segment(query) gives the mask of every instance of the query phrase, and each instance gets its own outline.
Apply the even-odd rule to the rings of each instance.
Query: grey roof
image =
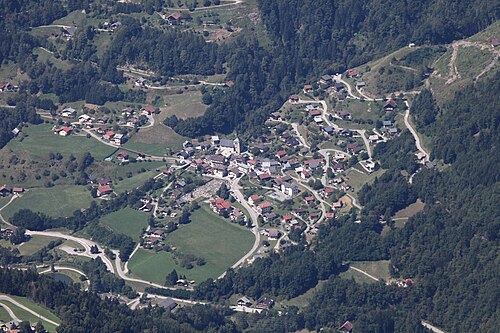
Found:
[[[164,308],[171,310],[173,310],[178,305],[173,299],[169,298],[167,298],[158,303],[158,306]]]
[[[223,139],[221,139],[220,142],[220,146],[223,147],[233,148],[234,146],[233,140]]]

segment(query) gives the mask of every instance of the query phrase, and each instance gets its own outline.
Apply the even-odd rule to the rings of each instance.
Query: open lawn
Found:
[[[7,322],[11,321],[12,319],[4,308],[0,306],[0,321]]]
[[[198,283],[209,278],[216,278],[245,254],[251,247],[255,237],[244,228],[223,219],[211,212],[208,207],[202,205],[202,208],[194,212],[191,217],[192,223],[184,225],[167,237],[166,242],[177,247],[177,251],[183,254],[190,254],[206,259],[206,264],[202,266],[195,266],[191,271],[176,265],[172,254],[164,252],[155,253],[141,249],[130,259],[129,268],[136,276],[159,283],[163,283],[166,275],[174,269],[180,274],[186,275],[188,279],[193,279]]]
[[[93,199],[86,187],[73,185],[63,185],[55,187],[31,189],[20,198],[16,199],[2,211],[2,215],[6,218],[12,217],[14,213],[22,209],[29,209],[36,212],[42,212],[50,216],[56,217],[65,216],[70,216],[75,210],[88,208]]]
[[[138,240],[142,232],[143,228],[147,228],[147,214],[143,212],[129,208],[126,208],[121,210],[107,215],[101,218],[100,221],[101,224],[106,226],[112,230],[112,231],[130,236],[133,240]]]
[[[65,70],[72,66],[71,65],[70,63],[54,57],[51,53],[44,49],[40,48],[36,48],[34,49],[33,50],[33,54],[38,57],[37,58],[38,61],[44,63],[48,62],[52,64],[56,67]]]
[[[163,97],[166,106],[161,108],[161,113],[157,116],[157,120],[162,121],[169,116],[174,115],[182,119],[193,117],[202,116],[207,108],[207,106],[202,103],[202,94],[197,90],[192,91],[187,91],[182,94],[168,95]]]
[[[368,283],[366,284],[376,283],[376,281],[361,273],[352,269],[348,269],[348,270],[339,274],[340,278],[345,279],[354,279],[355,282],[360,283]]]
[[[408,218],[413,216],[420,212],[424,209],[425,205],[420,199],[416,199],[418,200],[414,203],[403,209],[398,211],[393,217],[394,218]]]
[[[373,276],[380,279],[387,280],[391,278],[389,270],[390,260],[380,260],[378,261],[363,261],[351,262],[350,265],[364,271]]]
[[[17,247],[19,250],[21,255],[25,256],[26,255],[31,255],[35,253],[52,241],[56,240],[55,238],[51,237],[42,236],[38,235],[34,235],[29,241],[21,244]]]
[[[72,154],[76,156],[80,156],[89,151],[95,159],[103,159],[113,153],[116,149],[103,144],[99,144],[93,139],[87,138],[83,136],[78,136],[72,135],[65,138],[55,134],[51,131],[52,125],[48,124],[41,124],[39,125],[31,125],[22,129],[24,136],[19,136],[24,139],[11,140],[4,149],[9,149],[15,152],[28,153],[32,159],[43,158],[48,158],[50,152],[59,152],[64,156],[68,156]]]
[[[159,123],[154,126],[140,131],[133,136],[124,146],[126,148],[152,155],[161,156],[165,155],[166,147],[175,150],[182,148],[182,144],[187,138],[184,137],[178,134],[169,127],[166,126],[161,123]]]
[[[30,309],[55,322],[59,323],[62,321],[53,314],[46,308],[42,307],[25,297],[22,297],[10,295],[9,296]],[[10,302],[6,301],[0,301],[5,304],[12,309],[16,316],[23,320],[27,320],[31,322],[36,322],[40,321],[40,318],[15,305]],[[42,320],[44,327],[51,332],[55,332],[56,327],[53,325]]]
[[[367,172],[361,173],[356,171],[352,169],[349,169],[346,173],[347,178],[347,183],[353,187],[356,193],[361,189],[364,184],[370,184],[374,181],[376,177],[380,177],[384,172],[386,170],[380,169],[370,174],[365,173]]]
[[[132,190],[135,189],[143,184],[149,179],[157,175],[159,173],[157,172],[153,170],[154,171],[149,171],[138,174],[135,175],[129,178],[125,178],[121,181],[117,182],[116,185],[112,185],[115,192],[120,193],[124,192],[128,190]]]
[[[301,308],[306,307],[312,299],[316,293],[316,292],[320,290],[327,281],[323,280],[324,281],[319,281],[317,285],[313,288],[310,289],[305,293],[299,296],[286,301],[281,302],[288,306],[295,306]]]
[[[456,65],[458,72],[462,77],[473,78],[476,76],[495,59],[492,52],[484,50],[474,47],[462,47],[459,48],[457,57],[456,61]]]

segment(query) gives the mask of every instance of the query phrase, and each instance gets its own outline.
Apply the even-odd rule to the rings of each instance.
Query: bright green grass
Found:
[[[143,212],[129,208],[125,208],[116,212],[114,212],[105,216],[100,219],[100,223],[110,228],[112,231],[130,236],[133,240],[138,240],[138,239],[142,233],[142,229],[147,227],[147,214]]]
[[[120,181],[115,185],[113,185],[114,191],[118,193],[121,193],[126,191],[135,189],[140,186],[144,184],[148,179],[152,178],[158,174],[158,172],[154,171],[149,171],[138,174],[135,175],[130,178],[125,178],[121,181]]]
[[[42,212],[50,216],[56,217],[65,216],[70,216],[75,210],[88,208],[93,199],[84,186],[68,185],[63,185],[50,188],[46,188],[32,189],[27,192],[20,198],[16,199],[2,211],[2,215],[7,218],[12,217],[14,213],[22,209],[29,209],[35,212]]]
[[[19,246],[18,247],[19,250],[21,255],[25,256],[26,255],[31,255],[38,251],[49,243],[55,240],[55,238],[51,237],[42,236],[38,235],[34,235],[28,242],[23,243]]]
[[[371,284],[376,283],[376,281],[361,273],[357,271],[350,269],[348,269],[348,270],[339,274],[339,277],[343,279],[354,279],[354,281],[358,283],[362,283]]]
[[[380,260],[378,261],[365,261],[351,262],[351,266],[353,266],[364,271],[373,276],[380,279],[387,280],[391,278],[389,269],[390,261],[388,260]]]
[[[67,137],[63,137],[55,134],[51,131],[52,125],[48,124],[41,124],[39,125],[33,125],[23,129],[23,133],[28,136],[21,140],[12,140],[7,144],[6,149],[10,149],[15,152],[27,152],[33,159],[42,158],[47,158],[51,152],[60,152],[64,157],[72,154],[76,156],[80,156],[89,151],[95,159],[102,159],[113,153],[116,149],[103,144],[98,143],[95,139],[87,138],[83,136],[76,136],[72,135]]]
[[[42,321],[45,328],[51,332],[55,332],[56,328],[54,325],[49,323],[42,320],[38,317],[15,305],[8,301],[0,301],[7,305],[16,315],[19,319],[34,322]],[[14,296],[10,295],[10,297],[32,310],[53,321],[59,323],[61,322],[60,319],[53,314],[46,308],[42,307],[30,300],[24,297]]]
[[[11,321],[12,319],[6,310],[1,306],[0,307],[0,321],[7,322]]]
[[[243,228],[222,219],[210,211],[208,207],[204,206],[192,214],[192,223],[184,225],[167,237],[167,242],[177,247],[178,252],[189,254],[204,258],[207,263],[203,266],[195,266],[192,270],[187,270],[175,264],[172,254],[164,252],[155,253],[141,249],[130,259],[129,268],[135,275],[154,282],[163,283],[167,274],[175,268],[179,274],[186,275],[188,279],[193,279],[199,283],[208,278],[216,278],[245,254],[251,247],[254,241],[253,235]]]

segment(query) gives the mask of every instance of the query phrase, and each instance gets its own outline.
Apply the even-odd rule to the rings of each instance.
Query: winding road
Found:
[[[412,127],[409,121],[410,109],[409,103],[405,100],[405,104],[407,108],[404,119],[405,124],[408,129],[411,133],[415,140],[417,149],[423,154],[425,155],[424,160],[424,164],[429,161],[430,157],[428,153],[426,152],[421,143],[421,141],[416,130]]]
[[[11,297],[6,295],[0,294],[0,301],[4,301],[9,302],[22,309],[34,315],[44,321],[56,326],[59,326],[59,324],[47,318],[27,307],[17,301]],[[3,306],[7,308],[4,304],[0,304]],[[9,310],[7,310],[9,312],[9,316],[10,314]],[[14,318],[12,315],[10,316]],[[21,320],[16,319],[19,321]]]

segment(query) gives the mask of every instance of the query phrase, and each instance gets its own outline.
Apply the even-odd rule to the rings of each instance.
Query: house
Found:
[[[228,80],[230,81],[225,82],[224,87],[229,88],[233,87],[235,84],[232,80]]]
[[[342,91],[345,87],[342,83],[338,82],[336,82],[333,87],[333,90],[338,93]]]
[[[309,205],[315,202],[315,198],[312,196],[308,196],[304,197],[304,199],[305,203]]]
[[[118,154],[117,157],[118,160],[123,163],[129,161],[129,154],[126,152],[122,152]]]
[[[115,133],[113,131],[109,131],[107,132],[103,135],[103,139],[108,140],[112,139],[114,137]]]
[[[73,37],[76,33],[77,29],[77,27],[71,26],[69,27],[64,27],[63,30],[63,36],[69,38]]]
[[[272,210],[272,206],[269,202],[265,201],[257,206],[257,210],[259,213],[260,214],[264,214],[270,212]]]
[[[375,134],[371,135],[368,138],[368,140],[372,143],[374,143],[378,141],[379,140],[379,136]]]
[[[292,197],[296,196],[299,192],[299,191],[298,187],[294,184],[287,182],[283,182],[281,185],[281,192],[288,196]]]
[[[300,173],[301,178],[303,179],[307,179],[311,176],[309,172],[306,170],[302,170]]]
[[[218,214],[222,216],[224,216],[228,215],[232,207],[231,203],[221,198],[218,198],[210,200],[210,205],[213,211]]]
[[[322,84],[330,84],[332,82],[333,78],[333,76],[326,74],[328,75],[324,75],[320,77],[320,79],[319,83]]]
[[[168,21],[173,25],[175,25],[181,22],[182,18],[182,14],[179,12],[174,12],[165,19]]]
[[[166,298],[158,303],[157,306],[165,309],[169,311],[171,311],[175,309],[178,305],[174,300],[170,298]]]
[[[274,212],[270,212],[265,214],[264,213],[263,218],[264,222],[269,223],[278,217],[277,216]]]
[[[244,296],[240,298],[237,301],[238,306],[243,306],[250,307],[252,306],[252,302],[246,297]]]
[[[359,153],[362,149],[358,144],[354,143],[352,144],[347,144],[347,151],[350,153],[355,155]]]
[[[340,111],[336,111],[334,115],[336,117],[343,120],[352,120],[352,115],[350,113],[343,110],[338,110]]]
[[[300,97],[296,95],[291,95],[289,98],[289,102],[293,104],[295,104],[299,102],[300,101]]]
[[[390,128],[388,129],[388,133],[391,135],[394,135],[399,133],[399,128],[395,127]]]
[[[334,133],[334,129],[330,126],[329,125],[322,127],[322,129],[326,134],[330,135]]]
[[[321,116],[317,116],[313,118],[314,122],[318,124],[322,123],[324,121],[322,117]]]
[[[141,109],[142,114],[148,116],[157,113],[157,109],[155,107],[151,106],[146,106]]]
[[[320,110],[316,109],[312,109],[308,111],[308,115],[310,118],[314,118],[318,116],[321,116],[322,112]]]
[[[386,121],[383,121],[383,127],[386,128],[391,127],[392,125],[392,121],[388,120],[384,120]]]
[[[112,143],[116,145],[121,145],[124,141],[124,135],[122,134],[115,134],[112,140]]]
[[[346,76],[349,78],[353,78],[358,77],[360,73],[359,72],[358,70],[354,69],[348,69],[346,73]]]
[[[11,191],[7,186],[5,183],[4,185],[0,187],[0,196],[6,196],[10,194],[11,192]]]
[[[304,85],[303,90],[304,93],[307,94],[311,93],[313,92],[313,88],[312,85]]]
[[[88,115],[87,114],[83,114],[78,117],[78,120],[81,125],[82,124],[86,123],[91,121],[92,118]]]
[[[258,309],[268,310],[271,309],[274,304],[274,300],[270,299],[271,298],[264,297],[257,303],[255,307]]]
[[[286,214],[282,216],[281,221],[283,223],[287,223],[291,221],[292,220],[292,216],[290,214]]]
[[[62,110],[61,115],[63,117],[72,118],[76,117],[76,110],[73,108],[69,107]]]
[[[24,188],[20,187],[15,187],[12,189],[12,193],[17,194],[23,193],[25,191]]]
[[[366,86],[366,82],[362,81],[358,81],[360,82],[356,82],[356,88],[361,89],[359,88],[364,88]]]
[[[255,205],[259,200],[260,202],[261,198],[258,194],[253,194],[255,195],[250,196],[248,200],[248,201],[250,205]]]
[[[491,46],[494,47],[498,47],[496,46],[500,45],[500,38],[493,38],[491,41]]]
[[[280,238],[281,234],[281,232],[279,230],[275,229],[270,229],[268,233],[268,236],[270,240],[276,240]]]
[[[217,165],[225,165],[226,163],[226,158],[222,155],[212,155],[208,157],[207,160],[212,166]]]
[[[101,196],[109,194],[113,192],[112,188],[108,185],[103,185],[105,186],[99,186],[97,190],[97,196]]]
[[[266,173],[261,173],[263,174],[259,174],[258,177],[259,181],[263,182],[267,181],[271,179],[271,176],[270,175]]]
[[[387,100],[383,107],[385,111],[394,111],[397,107],[398,106],[397,102],[393,99],[392,98],[388,100]]]
[[[325,215],[327,219],[334,219],[335,217],[335,213],[331,212],[327,212]]]
[[[344,333],[351,333],[353,328],[353,324],[349,321],[347,321],[339,328],[339,332]]]

